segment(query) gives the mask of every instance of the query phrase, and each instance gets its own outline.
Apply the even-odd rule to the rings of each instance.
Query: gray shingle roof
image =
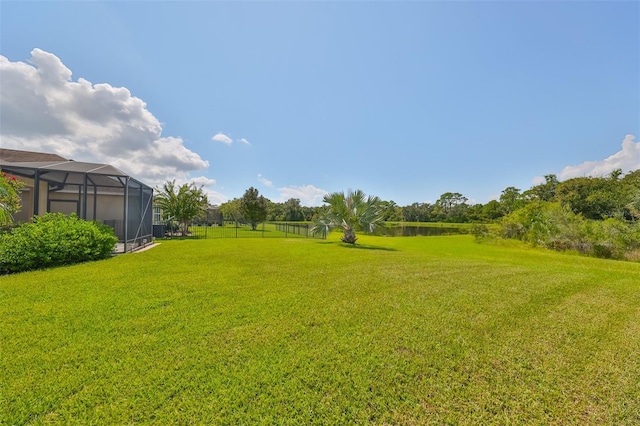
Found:
[[[76,173],[89,173],[93,175],[101,175],[119,177],[127,177],[127,174],[116,168],[108,164],[80,162],[69,160],[56,154],[34,152],[6,149],[0,148],[0,168],[7,167],[17,167],[53,171]]]
[[[0,148],[0,159],[4,160],[4,161],[13,163],[34,162],[38,162],[69,161],[69,160],[56,154],[27,151]]]

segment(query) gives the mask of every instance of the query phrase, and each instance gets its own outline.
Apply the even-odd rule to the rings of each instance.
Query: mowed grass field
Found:
[[[234,239],[165,241],[151,250],[87,264],[0,277],[0,423],[5,424],[471,424],[640,424],[640,264],[602,260],[529,249],[516,243],[503,245],[477,244],[471,236],[393,238],[360,236],[356,248],[339,243],[335,233],[326,241],[307,239]]]

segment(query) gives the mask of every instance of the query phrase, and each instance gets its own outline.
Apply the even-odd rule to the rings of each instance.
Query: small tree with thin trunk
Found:
[[[323,202],[328,204],[328,206],[315,221],[315,223],[311,230],[314,233],[322,232],[327,233],[331,230],[338,227],[343,229],[343,236],[340,241],[354,245],[357,239],[355,232],[359,231],[372,232],[376,226],[382,222],[384,214],[380,198],[373,196],[366,196],[364,192],[360,190],[348,190],[346,194],[343,192],[336,192],[324,195]]]
[[[208,205],[208,200],[201,187],[199,188],[193,183],[186,183],[178,187],[176,185],[175,180],[164,182],[162,189],[156,188],[155,202],[162,210],[162,214],[165,219],[175,220],[179,222],[182,235],[188,232],[188,225],[194,219],[205,215]]]

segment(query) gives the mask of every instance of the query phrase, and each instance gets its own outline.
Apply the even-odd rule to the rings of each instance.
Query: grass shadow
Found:
[[[317,244],[326,245],[335,245],[343,247],[348,249],[367,250],[390,251],[400,251],[399,249],[395,248],[379,246],[364,244],[357,244],[353,245],[348,243],[346,243],[339,241],[318,241]]]
[[[352,249],[367,250],[391,251],[399,251],[398,249],[394,248],[378,246],[363,244],[356,244],[354,245],[346,243],[338,243],[341,245],[346,248]]]

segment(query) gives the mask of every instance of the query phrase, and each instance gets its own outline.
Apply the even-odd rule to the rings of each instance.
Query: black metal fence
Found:
[[[153,234],[154,238],[179,238],[202,239],[227,238],[307,238],[326,239],[326,234],[320,232],[315,234],[311,232],[312,225],[307,223],[285,222],[264,222],[253,225],[248,223],[237,221],[223,221],[223,224],[190,224],[186,231],[182,225],[175,222],[170,222],[154,225]]]

